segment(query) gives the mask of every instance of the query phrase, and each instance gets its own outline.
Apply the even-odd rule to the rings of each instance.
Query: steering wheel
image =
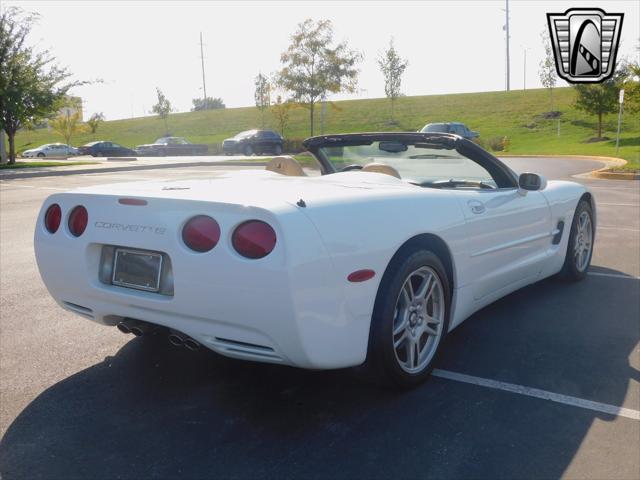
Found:
[[[344,172],[354,170],[360,170],[364,167],[362,165],[356,164],[352,164],[347,166],[346,166],[341,169],[340,168],[340,172]]]

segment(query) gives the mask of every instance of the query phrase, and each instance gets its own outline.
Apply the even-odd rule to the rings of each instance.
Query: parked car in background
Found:
[[[136,152],[133,150],[115,143],[107,141],[94,141],[86,144],[78,148],[80,155],[90,155],[96,157],[102,157],[111,156],[115,157],[128,156],[136,156]]]
[[[135,150],[138,155],[145,156],[181,156],[206,155],[208,151],[208,146],[204,144],[193,144],[181,137],[164,137],[157,139],[153,144],[146,144],[137,146]]]
[[[480,133],[470,130],[465,124],[458,122],[446,122],[442,123],[430,123],[424,126],[419,132],[436,133],[450,133],[455,134],[467,139],[472,140],[478,137]]]
[[[45,144],[33,149],[26,150],[22,153],[22,157],[27,158],[42,157],[66,157],[73,156],[78,154],[78,149],[75,148],[66,144],[58,143],[53,143],[51,144]]]
[[[241,154],[248,156],[255,154],[271,153],[277,155],[283,154],[283,139],[278,133],[268,130],[250,130],[242,132],[231,138],[224,140],[223,145],[223,151],[226,155]]]

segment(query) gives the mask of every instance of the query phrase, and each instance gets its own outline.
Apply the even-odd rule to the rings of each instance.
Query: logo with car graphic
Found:
[[[599,83],[611,78],[614,72],[621,30],[624,14],[620,13],[609,14],[598,8],[573,8],[561,13],[547,13],[547,19],[555,58],[556,68],[559,76],[570,83]]]

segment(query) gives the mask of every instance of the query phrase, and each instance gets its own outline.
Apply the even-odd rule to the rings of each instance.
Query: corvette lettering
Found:
[[[166,231],[167,228],[142,225],[113,223],[111,222],[96,221],[94,224],[94,228],[100,228],[113,230],[125,232],[144,233],[151,233],[159,235],[163,235]]]

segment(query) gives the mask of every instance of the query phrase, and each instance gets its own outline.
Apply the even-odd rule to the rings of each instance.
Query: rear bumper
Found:
[[[143,235],[94,227],[101,217],[98,206],[91,203],[96,197],[79,199],[63,194],[46,201],[37,223],[35,235],[35,253],[41,276],[51,295],[64,308],[103,325],[115,325],[125,318],[134,318],[177,330],[195,339],[211,350],[230,357],[316,369],[342,368],[361,364],[366,358],[370,315],[354,315],[345,306],[344,283],[337,280],[320,239],[309,220],[292,207],[280,218],[259,209],[248,212],[246,207],[237,207],[244,217],[235,212],[196,211],[180,212],[174,203],[143,213],[134,207],[110,207],[109,215],[119,217],[122,223],[139,222],[139,218],[126,218],[129,211],[145,214],[145,223],[163,226],[167,231],[161,235]],[[210,252],[200,254],[190,251],[181,243],[179,231],[169,225],[179,225],[195,213],[210,213],[220,224],[223,236],[248,215],[268,222],[277,230],[278,242],[273,252],[261,260],[250,260],[239,256],[230,246],[230,238],[224,239]],[[175,295],[168,296],[103,284],[99,279],[100,255],[104,244],[165,252],[171,259]],[[80,238],[71,237],[64,224],[67,213],[80,202],[87,207],[90,217],[89,228]],[[43,213],[54,200],[62,206],[63,224],[54,235],[43,228]],[[293,249],[291,245],[305,245],[304,249]]]

